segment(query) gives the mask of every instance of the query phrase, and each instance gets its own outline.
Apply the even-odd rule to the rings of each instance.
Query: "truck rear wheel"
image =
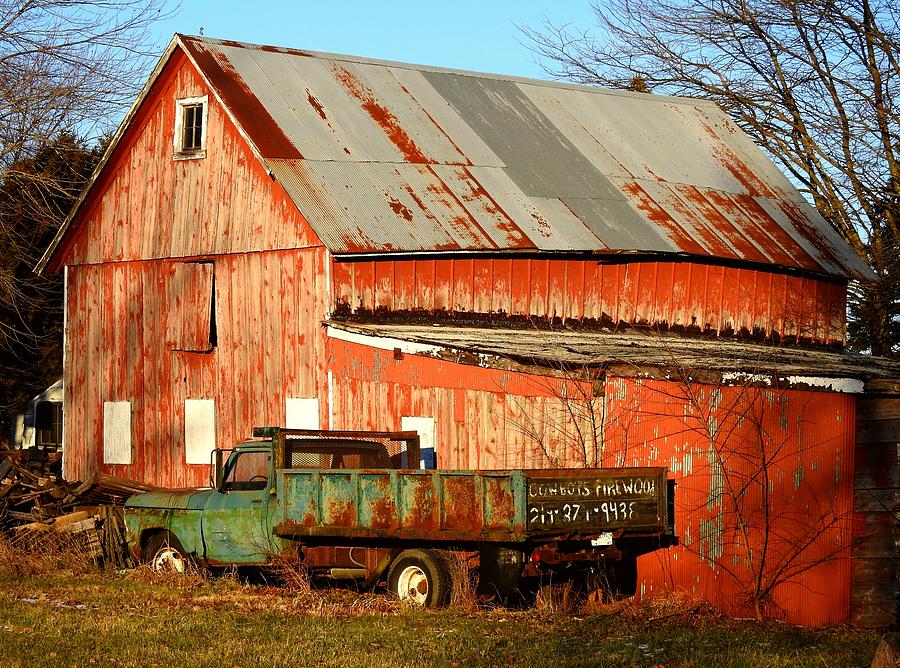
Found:
[[[192,567],[192,561],[186,553],[177,538],[169,532],[162,532],[154,535],[149,538],[143,551],[143,561],[148,564],[153,571],[160,573],[170,572],[175,573],[183,573]]]
[[[451,589],[451,577],[446,564],[443,559],[432,551],[424,550],[407,550],[400,553],[390,567],[387,579],[389,589],[401,599],[428,608],[437,608],[445,606],[449,600]]]

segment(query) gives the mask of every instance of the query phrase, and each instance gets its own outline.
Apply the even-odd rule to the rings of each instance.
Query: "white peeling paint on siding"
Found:
[[[835,378],[819,377],[797,376],[788,376],[787,381],[792,385],[802,385],[808,388],[819,388],[842,393],[861,394],[864,390],[864,381],[858,379],[848,378]]]

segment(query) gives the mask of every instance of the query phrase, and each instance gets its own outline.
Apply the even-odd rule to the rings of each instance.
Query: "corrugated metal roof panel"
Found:
[[[180,42],[202,70],[226,104],[237,99],[246,107],[264,109],[269,117],[242,129],[333,253],[517,249],[656,252],[745,259],[849,277],[871,277],[871,271],[805,201],[792,185],[721,110],[704,101],[601,90],[570,85],[240,44],[185,36]],[[233,115],[239,123],[247,123],[246,108]],[[267,133],[262,122],[276,125]]]

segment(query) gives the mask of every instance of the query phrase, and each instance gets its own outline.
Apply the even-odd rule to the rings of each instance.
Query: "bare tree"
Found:
[[[159,48],[148,28],[170,12],[163,12],[164,0],[0,0],[0,257],[0,372],[0,427],[30,394],[59,376],[62,320],[61,277],[37,277],[30,271],[70,209],[99,157],[98,145],[135,97]]]
[[[818,460],[841,439],[811,420],[813,399],[777,385],[761,359],[757,369],[732,375],[728,385],[713,384],[695,369],[688,368],[673,350],[661,379],[649,378],[647,368],[632,368],[633,377],[611,375],[602,366],[554,364],[546,376],[532,379],[541,398],[515,398],[505,419],[510,432],[522,434],[524,442],[507,437],[532,455],[529,466],[571,467],[665,465],[675,473],[678,484],[676,525],[681,527],[682,548],[735,584],[734,608],[742,614],[752,612],[758,619],[781,616],[777,601],[786,586],[802,586],[805,575],[841,558],[849,551],[848,526],[852,506],[836,481],[834,470]],[[557,333],[558,340],[563,348],[565,338]],[[514,465],[515,453],[506,464]]]
[[[581,83],[706,98],[717,102],[779,164],[850,245],[877,272],[878,282],[871,285],[851,284],[850,345],[885,356],[900,353],[900,112],[894,100],[900,81],[900,36],[898,5],[890,0],[606,0],[592,4],[597,23],[595,32],[546,23],[540,28],[522,29],[550,75]]]
[[[152,23],[162,17],[163,0],[0,0],[0,168],[7,169],[15,162],[34,154],[37,148],[67,131],[79,136],[96,138],[108,131],[135,97],[158,46],[148,30]]]

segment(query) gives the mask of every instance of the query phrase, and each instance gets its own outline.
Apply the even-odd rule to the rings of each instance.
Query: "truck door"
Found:
[[[221,487],[210,494],[204,507],[202,528],[207,560],[212,564],[255,564],[267,562],[276,551],[272,531],[272,526],[276,509],[274,490],[275,482],[272,467],[271,450],[236,450],[226,463]]]

